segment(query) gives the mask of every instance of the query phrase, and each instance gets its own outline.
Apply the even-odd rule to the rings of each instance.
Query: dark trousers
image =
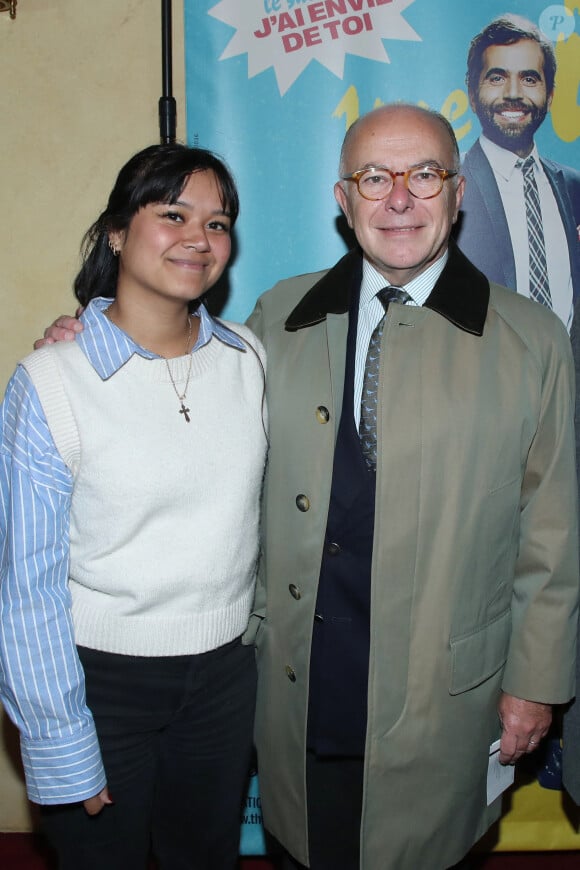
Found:
[[[364,760],[359,758],[331,758],[319,757],[307,752],[306,765],[310,870],[360,870],[360,830],[362,810]],[[308,870],[286,853],[281,862],[280,870]],[[450,870],[470,870],[479,866],[466,858]],[[388,866],[388,854],[385,854],[385,866]],[[412,817],[412,806],[408,814]]]
[[[88,705],[94,716],[113,806],[106,806],[98,816],[89,817],[81,804],[42,808],[45,831],[58,852],[60,870],[146,870],[151,845],[160,870],[231,870],[237,866],[241,815],[251,755],[256,683],[254,648],[242,646],[239,639],[216,650],[201,655],[154,658],[123,656],[80,648],[79,653],[85,673]]]
[[[362,806],[364,760],[360,758],[349,758],[319,757],[309,751],[306,760],[310,870],[359,870],[360,830]],[[282,864],[283,870],[304,867],[287,855]]]

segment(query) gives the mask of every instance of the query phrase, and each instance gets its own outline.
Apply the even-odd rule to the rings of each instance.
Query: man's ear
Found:
[[[454,223],[456,223],[461,206],[464,194],[466,181],[464,176],[460,175],[456,179],[455,200],[455,209],[452,221]]]
[[[350,204],[348,198],[341,181],[337,181],[334,186],[334,192],[335,198],[346,218],[349,226],[352,230],[353,225],[350,213]]]

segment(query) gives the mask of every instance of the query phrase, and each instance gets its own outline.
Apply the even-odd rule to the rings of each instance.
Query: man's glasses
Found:
[[[397,177],[403,177],[405,185],[411,194],[418,199],[427,199],[435,197],[441,192],[445,180],[458,175],[457,171],[444,169],[428,165],[412,167],[405,171],[394,172],[385,167],[371,167],[355,171],[351,175],[341,178],[342,181],[350,181],[356,183],[359,192],[366,200],[377,201],[384,199],[392,190]]]

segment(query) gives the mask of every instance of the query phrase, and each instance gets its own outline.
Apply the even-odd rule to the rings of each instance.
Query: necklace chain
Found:
[[[180,404],[180,408],[179,413],[182,414],[186,422],[190,423],[190,408],[186,407],[184,403],[186,398],[190,380],[192,368],[192,364],[193,356],[191,351],[192,320],[190,314],[188,317],[188,334],[185,354],[189,354],[189,362],[185,385],[182,393],[179,392],[172,374],[168,359],[165,357],[165,363],[172,386]]]
[[[190,409],[186,407],[184,403],[187,395],[192,369],[192,365],[193,357],[191,351],[192,323],[191,315],[188,315],[188,330],[187,341],[184,355],[189,354],[189,363],[185,386],[182,394],[178,390],[169,365],[168,359],[164,358],[168,374],[173,388],[180,404],[180,408],[179,413],[182,414],[186,422],[190,423]],[[104,314],[115,325],[115,321],[109,309],[105,309]]]

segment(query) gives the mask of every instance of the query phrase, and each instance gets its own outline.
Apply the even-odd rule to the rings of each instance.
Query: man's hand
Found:
[[[513,764],[524,754],[534,751],[541,740],[548,732],[552,719],[552,710],[551,705],[524,700],[503,692],[498,705],[498,713],[502,728],[499,759],[502,764]]]
[[[103,810],[104,806],[114,804],[109,794],[107,785],[103,790],[96,795],[83,801],[84,808],[89,816],[96,816]]]
[[[44,338],[34,341],[34,349],[38,349],[48,344],[52,344],[59,341],[70,341],[75,339],[77,334],[83,331],[83,325],[76,317],[61,315],[44,332]],[[77,312],[77,318],[83,309],[81,307]]]

